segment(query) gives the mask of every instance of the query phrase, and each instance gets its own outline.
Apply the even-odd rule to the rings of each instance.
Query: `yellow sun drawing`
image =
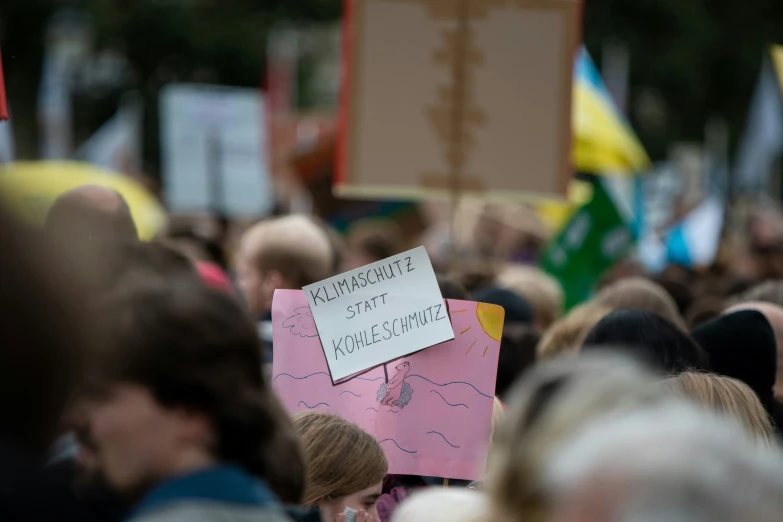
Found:
[[[497,341],[501,341],[505,311],[501,306],[485,303],[478,303],[476,311],[478,319],[485,333],[491,338]]]

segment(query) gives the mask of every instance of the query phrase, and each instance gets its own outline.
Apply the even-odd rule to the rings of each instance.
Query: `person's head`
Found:
[[[761,312],[765,317],[774,331],[778,355],[777,360],[778,360],[776,374],[775,395],[779,397],[783,397],[783,307],[770,302],[754,301],[737,304],[725,310],[724,314],[744,310],[755,310]]]
[[[777,430],[782,427],[778,424],[782,419],[776,416],[777,403],[774,399],[774,390],[777,369],[777,350],[773,328],[763,314],[755,310],[745,310],[729,313],[693,329],[692,336],[704,349],[709,354],[712,370],[717,373],[738,379],[746,384],[755,392],[776,425]]]
[[[71,190],[58,197],[49,208],[44,225],[47,234],[56,237],[66,236],[70,240],[126,240],[138,238],[138,233],[128,205],[119,193],[111,189],[95,185],[84,185]]]
[[[684,372],[676,376],[662,381],[662,386],[709,409],[729,417],[743,426],[761,442],[768,445],[772,445],[776,439],[774,429],[764,408],[752,390],[745,383],[732,378],[714,374],[693,372]]]
[[[771,522],[779,520],[783,511],[783,458],[778,450],[756,444],[732,422],[690,405],[673,403],[654,408],[647,408],[624,416],[595,423],[582,431],[547,463],[541,478],[541,487],[552,504],[551,522]]]
[[[490,430],[489,449],[490,453],[493,447],[496,435],[506,418],[506,410],[504,404],[496,395],[493,400],[493,406]]]
[[[582,351],[608,348],[621,351],[639,358],[644,362],[667,374],[675,374],[688,370],[702,370],[709,369],[709,358],[697,343],[686,333],[667,319],[655,313],[636,310],[616,310],[600,320],[587,335],[583,343]]]
[[[585,338],[594,325],[608,314],[612,312],[611,308],[590,302],[575,308],[567,315],[553,324],[544,334],[539,342],[536,351],[537,360],[542,361],[554,358],[561,355],[578,353]]]
[[[783,306],[783,281],[779,280],[773,280],[764,282],[752,287],[742,294],[740,301],[745,302],[751,302],[758,301],[771,303],[779,306]]]
[[[252,316],[261,317],[271,310],[273,294],[276,289],[298,289],[331,276],[333,255],[331,243],[324,229],[304,215],[290,215],[256,224],[244,234],[237,257],[238,281]]]
[[[588,423],[607,416],[617,415],[648,404],[654,404],[666,399],[665,393],[659,389],[654,375],[633,361],[615,354],[586,354],[578,357],[557,359],[537,365],[512,389],[507,402],[507,417],[496,434],[488,470],[488,490],[492,497],[494,511],[492,521],[504,522],[520,520],[537,522],[544,520],[548,509],[547,500],[535,484],[545,462],[559,452],[566,440]]]
[[[118,265],[122,262],[117,250],[117,244],[138,241],[137,230],[128,205],[119,193],[101,186],[85,185],[65,193],[55,200],[49,209],[44,224],[44,236],[54,249],[58,256],[62,256],[68,265],[78,268],[84,273],[85,280],[86,300],[95,299],[113,283]]]
[[[616,281],[605,288],[596,296],[595,301],[600,304],[616,310],[622,309],[646,311],[655,313],[665,318],[677,326],[683,326],[683,321],[675,301],[661,286],[647,279],[636,277]]]
[[[498,282],[503,286],[522,296],[531,306],[533,311],[533,325],[540,332],[544,332],[557,320],[562,316],[563,311],[564,295],[561,286],[554,278],[537,267],[518,265],[513,265],[506,268],[498,277]]]
[[[296,444],[294,431],[281,406],[262,376],[259,340],[255,328],[234,299],[197,282],[175,280],[163,287],[144,285],[113,297],[101,306],[100,318],[104,328],[101,350],[93,355],[89,418],[90,429],[102,471],[116,490],[135,498],[162,480],[221,463],[233,464],[267,480],[278,495],[299,498],[304,480],[304,462]],[[279,485],[285,485],[298,491],[282,491]],[[285,470],[277,468],[283,459]]]
[[[536,347],[540,338],[539,334],[528,326],[512,324],[504,327],[501,339],[495,390],[495,395],[503,399],[516,380],[530,367],[536,362]]]
[[[505,311],[505,317],[504,326],[515,324],[518,325],[531,325],[533,316],[532,309],[526,300],[510,290],[494,286],[488,286],[472,292],[476,301],[493,304],[503,307]]]
[[[388,470],[387,460],[378,442],[369,434],[357,426],[335,415],[316,412],[305,412],[294,415],[293,421],[304,449],[307,466],[307,485],[303,505],[320,507],[324,520],[332,520],[347,507],[377,515],[376,503],[382,492],[382,484]]]
[[[4,373],[0,381],[0,439],[24,446],[36,457],[41,456],[56,436],[64,407],[80,380],[81,356],[91,339],[89,318],[83,311],[77,282],[58,277],[51,268],[52,252],[46,245],[34,240],[34,231],[24,228],[15,222],[0,208],[0,236],[3,246],[0,258],[0,312],[2,316],[2,349],[0,353],[0,367]]]
[[[484,494],[464,489],[431,487],[416,493],[402,503],[396,510],[392,518],[392,522],[487,522],[491,514],[488,500]]]
[[[436,275],[438,284],[441,294],[444,299],[467,300],[471,297],[469,293],[461,284],[446,276],[442,275]]]
[[[370,218],[358,221],[351,226],[346,237],[346,249],[342,261],[340,272],[348,271],[392,256],[402,251],[402,239],[400,229],[394,222]]]

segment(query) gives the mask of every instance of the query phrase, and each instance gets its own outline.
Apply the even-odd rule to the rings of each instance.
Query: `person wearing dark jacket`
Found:
[[[0,262],[0,313],[2,317],[2,348],[0,352],[0,368],[4,372],[0,381],[0,518],[3,522],[40,521],[54,522],[75,520],[89,522],[94,520],[66,485],[47,476],[43,471],[47,450],[56,437],[59,422],[67,401],[78,380],[81,350],[90,340],[88,324],[76,296],[77,281],[55,276],[52,264],[62,265],[66,263],[34,239],[35,233],[16,224],[0,209],[0,236],[3,246]]]
[[[727,314],[699,326],[692,332],[692,336],[709,354],[713,371],[720,374],[737,379],[745,383],[756,393],[771,419],[779,436],[783,427],[783,406],[774,396],[777,368],[777,349],[775,335],[770,323],[762,313],[754,310],[745,310]]]
[[[101,470],[112,486],[134,505],[127,520],[135,522],[289,521],[279,499],[294,501],[301,498],[304,488],[305,465],[291,422],[262,376],[259,343],[254,327],[233,297],[188,281],[173,281],[169,286],[129,289],[103,306],[102,322],[105,326],[101,352],[94,356],[92,404],[89,413],[89,428]]]

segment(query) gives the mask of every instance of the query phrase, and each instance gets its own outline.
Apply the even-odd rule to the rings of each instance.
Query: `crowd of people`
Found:
[[[0,262],[0,305],[6,342],[0,354],[0,402],[0,521],[171,522],[321,521],[326,522],[517,522],[770,522],[783,520],[783,356],[783,281],[771,280],[729,291],[698,287],[678,278],[626,277],[606,280],[592,300],[565,313],[559,283],[533,266],[486,264],[481,268],[436,266],[443,297],[487,302],[503,306],[505,314],[486,467],[476,471],[478,481],[391,474],[384,451],[373,436],[339,416],[313,411],[289,416],[272,389],[268,372],[273,359],[271,309],[275,290],[297,288],[399,252],[416,241],[387,226],[365,226],[346,240],[324,223],[304,214],[269,218],[245,230],[235,251],[213,256],[214,248],[184,248],[181,235],[139,242],[130,209],[116,192],[88,185],[61,196],[52,207],[42,230],[25,228],[0,209],[0,236],[5,250]]]

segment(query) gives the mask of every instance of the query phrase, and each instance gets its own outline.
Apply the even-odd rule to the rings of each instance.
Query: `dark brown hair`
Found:
[[[24,229],[0,210],[0,242],[3,246],[0,262],[0,313],[2,317],[2,345],[0,349],[0,367],[4,373],[0,381],[0,435],[28,445],[34,450],[43,452],[53,440],[63,409],[78,381],[82,350],[89,340],[87,324],[75,292],[78,283],[73,279],[60,278],[46,265],[53,257],[32,230]]]
[[[233,463],[266,480],[282,500],[294,502],[301,497],[304,486],[304,463],[292,425],[262,375],[259,339],[254,325],[247,319],[238,302],[229,296],[188,280],[179,279],[166,286],[143,286],[114,297],[102,307],[105,324],[103,354],[98,357],[93,380],[96,384],[116,382],[132,382],[146,387],[163,407],[183,408],[204,413],[211,419],[217,441],[212,453],[220,460]]]

